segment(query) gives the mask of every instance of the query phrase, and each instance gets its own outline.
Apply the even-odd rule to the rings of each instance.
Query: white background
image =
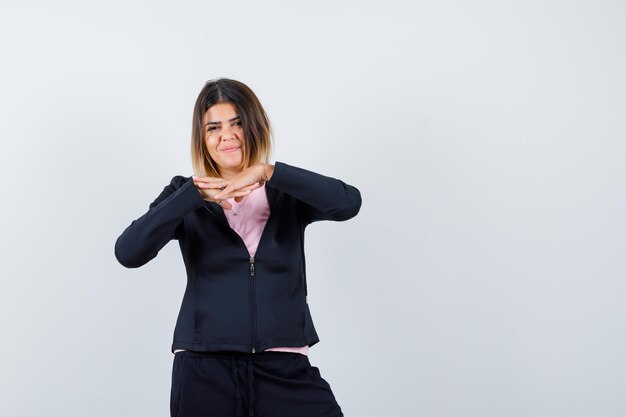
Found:
[[[257,93],[275,127],[274,159],[340,179],[360,189],[364,203],[358,216],[346,222],[319,222],[307,228],[306,248],[311,312],[321,340],[309,357],[332,387],[346,417],[626,416],[625,193],[626,6],[621,1],[389,1],[381,2],[126,1],[88,2],[3,1],[0,7],[0,166],[2,170],[0,416],[168,416],[172,359],[170,343],[186,279],[178,245],[172,241],[149,264],[134,270],[124,268],[114,259],[114,242],[127,225],[142,214],[174,175],[192,175],[189,149],[193,103],[206,80],[223,76],[243,81]]]

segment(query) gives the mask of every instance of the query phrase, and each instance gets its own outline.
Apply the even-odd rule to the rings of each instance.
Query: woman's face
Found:
[[[224,178],[228,179],[240,172],[243,162],[243,150],[242,148],[244,139],[241,125],[241,121],[235,107],[231,102],[214,104],[206,112],[203,118],[203,130],[205,143],[210,156],[218,166],[220,174]]]

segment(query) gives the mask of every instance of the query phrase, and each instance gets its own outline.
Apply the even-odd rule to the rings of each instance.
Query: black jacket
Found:
[[[318,220],[345,221],[357,215],[361,206],[361,196],[358,189],[340,180],[276,161],[274,172],[265,187],[270,207],[270,213],[254,257],[251,257],[243,240],[230,226],[221,207],[217,203],[205,201],[190,177],[175,176],[149,207],[148,211],[129,225],[118,238],[115,244],[115,257],[126,268],[136,268],[148,263],[172,239],[178,239],[186,269],[187,283],[174,331],[171,350],[180,349],[199,351],[230,350],[245,352],[259,352],[271,347],[284,346],[312,346],[319,341],[308,306],[304,249],[304,232],[307,225]]]

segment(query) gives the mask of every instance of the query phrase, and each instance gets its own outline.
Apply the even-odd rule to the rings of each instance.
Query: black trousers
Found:
[[[170,406],[172,417],[344,417],[342,412],[327,381],[323,379],[318,368],[310,364],[308,356],[293,352],[267,351],[256,353],[233,352],[229,351],[206,352],[182,351],[176,353],[173,361]]]

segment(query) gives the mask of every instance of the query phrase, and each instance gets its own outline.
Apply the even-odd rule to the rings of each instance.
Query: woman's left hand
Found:
[[[253,188],[259,188],[264,182],[263,176],[265,171],[263,166],[268,164],[258,164],[247,168],[234,177],[228,180],[228,184],[220,193],[215,195],[215,198],[223,199],[227,199],[232,197],[231,193],[237,192],[239,190],[257,183],[259,185]]]

